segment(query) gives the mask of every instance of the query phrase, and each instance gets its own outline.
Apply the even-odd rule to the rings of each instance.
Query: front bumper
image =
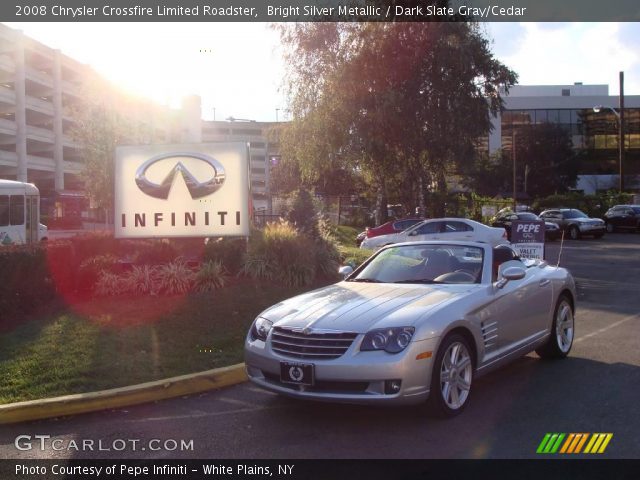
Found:
[[[404,351],[397,354],[390,354],[383,351],[358,351],[364,335],[359,335],[344,355],[334,360],[309,360],[293,358],[275,353],[271,348],[269,339],[265,342],[247,338],[245,345],[245,361],[248,377],[255,384],[267,390],[292,397],[322,401],[364,404],[417,404],[425,401],[429,393],[433,358],[437,347],[437,338],[419,341],[412,341]],[[282,362],[313,363],[315,371],[315,384],[310,386],[282,383],[280,379],[280,363]],[[395,393],[385,393],[385,381],[401,380],[400,390]],[[426,352],[432,352],[431,358],[416,360],[417,355]]]

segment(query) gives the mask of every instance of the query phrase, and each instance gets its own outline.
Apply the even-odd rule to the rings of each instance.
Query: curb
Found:
[[[188,395],[225,387],[241,383],[247,380],[246,372],[244,363],[234,365],[192,374],[185,375],[119,388],[15,403],[0,405],[0,424],[7,424],[30,421],[40,419],[72,415],[145,403]]]

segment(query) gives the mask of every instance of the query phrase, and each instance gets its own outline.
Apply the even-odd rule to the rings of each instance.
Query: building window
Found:
[[[257,175],[265,175],[266,171],[264,168],[252,168],[251,171],[252,174]]]
[[[562,89],[562,96],[570,96],[570,89]]]
[[[263,142],[250,142],[250,147],[253,148],[265,148],[265,143]]]
[[[265,156],[263,155],[253,155],[252,153],[251,157],[250,155],[251,161],[258,162],[265,162]]]

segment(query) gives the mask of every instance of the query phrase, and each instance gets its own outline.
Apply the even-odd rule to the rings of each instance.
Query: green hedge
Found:
[[[74,278],[70,260],[72,253],[71,246],[67,243],[21,246],[0,247],[0,331],[11,322],[50,302],[58,294],[63,294],[71,289],[74,283]]]

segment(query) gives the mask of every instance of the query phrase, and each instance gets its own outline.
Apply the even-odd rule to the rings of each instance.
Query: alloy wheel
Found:
[[[564,299],[557,310],[556,319],[556,338],[557,344],[560,350],[565,353],[569,351],[573,342],[574,326],[574,319],[571,307],[565,299]]]
[[[471,357],[465,345],[459,342],[454,342],[449,346],[444,355],[441,366],[440,373],[440,382],[442,399],[450,409],[456,410],[462,407],[465,403],[470,393],[473,369]]]

